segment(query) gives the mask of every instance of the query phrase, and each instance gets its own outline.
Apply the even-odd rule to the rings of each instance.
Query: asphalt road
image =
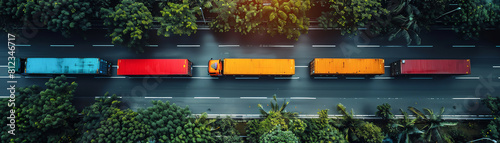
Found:
[[[388,102],[393,106],[393,112],[400,108],[410,107],[438,109],[445,106],[447,115],[473,115],[488,114],[489,112],[478,100],[487,94],[498,95],[500,84],[499,76],[500,68],[500,40],[488,36],[478,41],[463,41],[451,31],[437,31],[421,34],[422,42],[420,46],[408,46],[401,40],[390,42],[381,38],[369,38],[365,35],[350,37],[340,35],[338,31],[309,31],[309,34],[301,36],[298,41],[288,40],[282,37],[271,37],[257,34],[242,36],[236,33],[217,33],[210,31],[199,31],[188,39],[187,36],[166,38],[160,38],[152,35],[149,43],[153,47],[147,47],[145,54],[136,54],[120,46],[107,47],[110,43],[109,39],[102,36],[103,30],[92,30],[88,32],[86,40],[78,36],[67,39],[47,31],[42,30],[25,41],[17,40],[16,57],[101,57],[116,64],[117,59],[138,58],[188,58],[195,64],[193,78],[172,78],[168,77],[134,78],[117,76],[96,78],[91,76],[68,76],[79,84],[75,99],[75,103],[78,108],[91,104],[95,97],[108,92],[121,96],[125,106],[134,109],[148,107],[151,100],[170,100],[179,105],[189,105],[193,113],[209,112],[215,114],[257,114],[257,103],[268,104],[273,94],[291,101],[287,109],[305,114],[316,114],[317,109],[328,109],[334,114],[336,104],[341,103],[354,110],[357,115],[374,115],[376,105]],[[391,62],[404,58],[415,59],[448,58],[471,59],[472,74],[464,76],[403,78],[390,78],[388,67],[385,74],[374,78],[356,77],[341,77],[337,79],[317,79],[309,77],[307,65],[312,59],[321,57],[350,58],[384,58],[387,66]],[[272,77],[262,77],[258,79],[246,79],[227,77],[215,79],[208,77],[206,64],[210,58],[296,58],[296,74],[290,79],[276,79]],[[28,76],[17,79],[17,86],[26,86],[32,84],[42,85],[47,79],[43,76]],[[0,52],[6,52],[0,58],[0,63],[7,63],[7,48],[3,47]],[[0,33],[0,45],[7,45],[6,33]],[[0,87],[7,87],[6,78],[1,78]],[[0,95],[8,95],[5,89]],[[116,73],[115,67],[112,72]]]

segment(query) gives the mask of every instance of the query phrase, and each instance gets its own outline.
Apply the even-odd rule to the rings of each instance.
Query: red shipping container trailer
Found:
[[[471,70],[470,59],[404,59],[391,63],[391,76],[406,75],[463,75],[470,74]]]
[[[117,75],[165,75],[186,76],[192,76],[192,62],[187,59],[119,59],[117,69]]]

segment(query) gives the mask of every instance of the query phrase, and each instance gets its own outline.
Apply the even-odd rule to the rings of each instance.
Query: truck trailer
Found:
[[[140,75],[157,75],[188,76],[192,76],[192,62],[187,59],[119,59],[117,66],[117,75],[133,75],[131,76]]]
[[[361,59],[339,58],[315,58],[309,63],[310,71],[310,76],[331,75],[380,75],[385,73],[384,59]]]
[[[18,68],[16,72],[24,75],[29,74],[75,74],[98,75],[105,75],[109,76],[111,69],[111,63],[107,61],[100,58],[20,58],[15,60],[20,63],[20,68]]]
[[[208,71],[210,76],[221,76],[225,75],[242,76],[261,76],[265,75],[274,76],[291,76],[295,74],[295,59],[245,59],[229,58],[225,58],[227,59],[211,60],[209,61],[209,65]]]
[[[470,59],[401,59],[391,64],[391,76],[410,75],[466,75],[471,73],[471,68]]]

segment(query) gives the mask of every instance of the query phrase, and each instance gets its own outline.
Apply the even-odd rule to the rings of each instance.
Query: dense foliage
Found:
[[[160,22],[160,27],[157,32],[158,35],[163,35],[164,37],[168,37],[172,34],[184,35],[183,34],[190,36],[192,33],[196,33],[197,28],[196,21],[195,12],[196,8],[191,8],[187,2],[179,3],[167,2],[166,6],[161,10],[161,17],[157,17],[156,20]]]
[[[212,135],[216,143],[217,142],[227,142],[232,143],[243,142],[243,141],[239,136],[239,134],[237,130],[236,129],[236,121],[233,119],[229,117],[224,118],[222,119],[218,117],[215,122],[214,121],[212,126],[213,128]]]
[[[499,119],[500,111],[500,99],[499,97],[495,97],[489,96],[487,98],[482,100],[482,101],[491,111],[494,118],[488,125],[487,128],[482,131],[484,137],[486,137],[491,138],[496,140],[500,140],[500,127],[499,129],[500,123],[500,117]]]
[[[121,44],[127,47],[131,48],[135,48],[136,52],[143,53],[143,48],[147,43],[148,35],[147,31],[152,27],[153,18],[148,8],[144,4],[139,2],[135,2],[131,0],[125,0],[112,9],[100,9],[105,13],[104,17],[104,25],[107,26],[109,31],[108,36],[111,37],[113,44]]]
[[[495,26],[495,23],[498,23],[500,17],[498,12],[500,12],[500,8],[499,4],[494,3],[480,0],[456,0],[452,2],[458,3],[459,9],[444,19],[449,22],[447,24],[452,26],[453,30],[463,36],[464,39],[473,39],[477,40],[480,36],[480,32],[485,31],[487,28]]]
[[[382,3],[378,0],[329,0],[330,6],[331,11],[322,12],[322,16],[318,18],[318,22],[320,22],[320,27],[329,28],[340,28],[342,35],[348,34],[357,35],[360,27],[365,27],[374,24],[376,17],[380,17],[389,13],[387,9],[382,7]]]
[[[277,125],[277,129],[276,129],[261,136],[259,142],[262,143],[298,143],[299,140],[298,139],[293,132],[289,131],[282,131]]]
[[[306,13],[311,7],[310,0],[283,0],[285,1],[272,0],[268,2],[264,2],[263,0],[215,0],[212,2],[213,8],[209,11],[218,15],[214,19],[209,25],[218,32],[226,32],[233,28],[235,32],[239,32],[243,34],[266,31],[268,33],[272,36],[279,34],[285,35],[289,39],[293,39],[297,40],[300,35],[304,33],[307,33],[309,25],[309,18],[306,17]],[[265,27],[258,27],[263,26]]]

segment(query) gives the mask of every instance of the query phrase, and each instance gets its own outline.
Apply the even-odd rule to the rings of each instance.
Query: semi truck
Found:
[[[249,59],[229,58],[225,58],[227,59],[209,60],[208,67],[208,71],[210,76],[222,76],[226,75],[239,76],[261,76],[265,75],[274,76],[291,76],[295,74],[295,59]]]
[[[402,59],[395,62],[391,63],[391,76],[410,75],[466,75],[471,73],[471,68],[470,59]]]
[[[109,76],[111,69],[111,63],[107,61],[100,58],[19,58],[15,61],[20,64],[20,68],[16,68],[16,72],[24,75],[31,74],[76,74],[97,75],[104,75]]]
[[[309,63],[310,71],[311,76],[334,75],[380,75],[385,73],[384,59],[361,59],[339,58],[315,58]]]
[[[192,76],[192,62],[187,59],[119,59],[117,65],[117,75],[129,75],[133,76],[138,75],[165,75],[170,76],[168,75],[175,76]]]

